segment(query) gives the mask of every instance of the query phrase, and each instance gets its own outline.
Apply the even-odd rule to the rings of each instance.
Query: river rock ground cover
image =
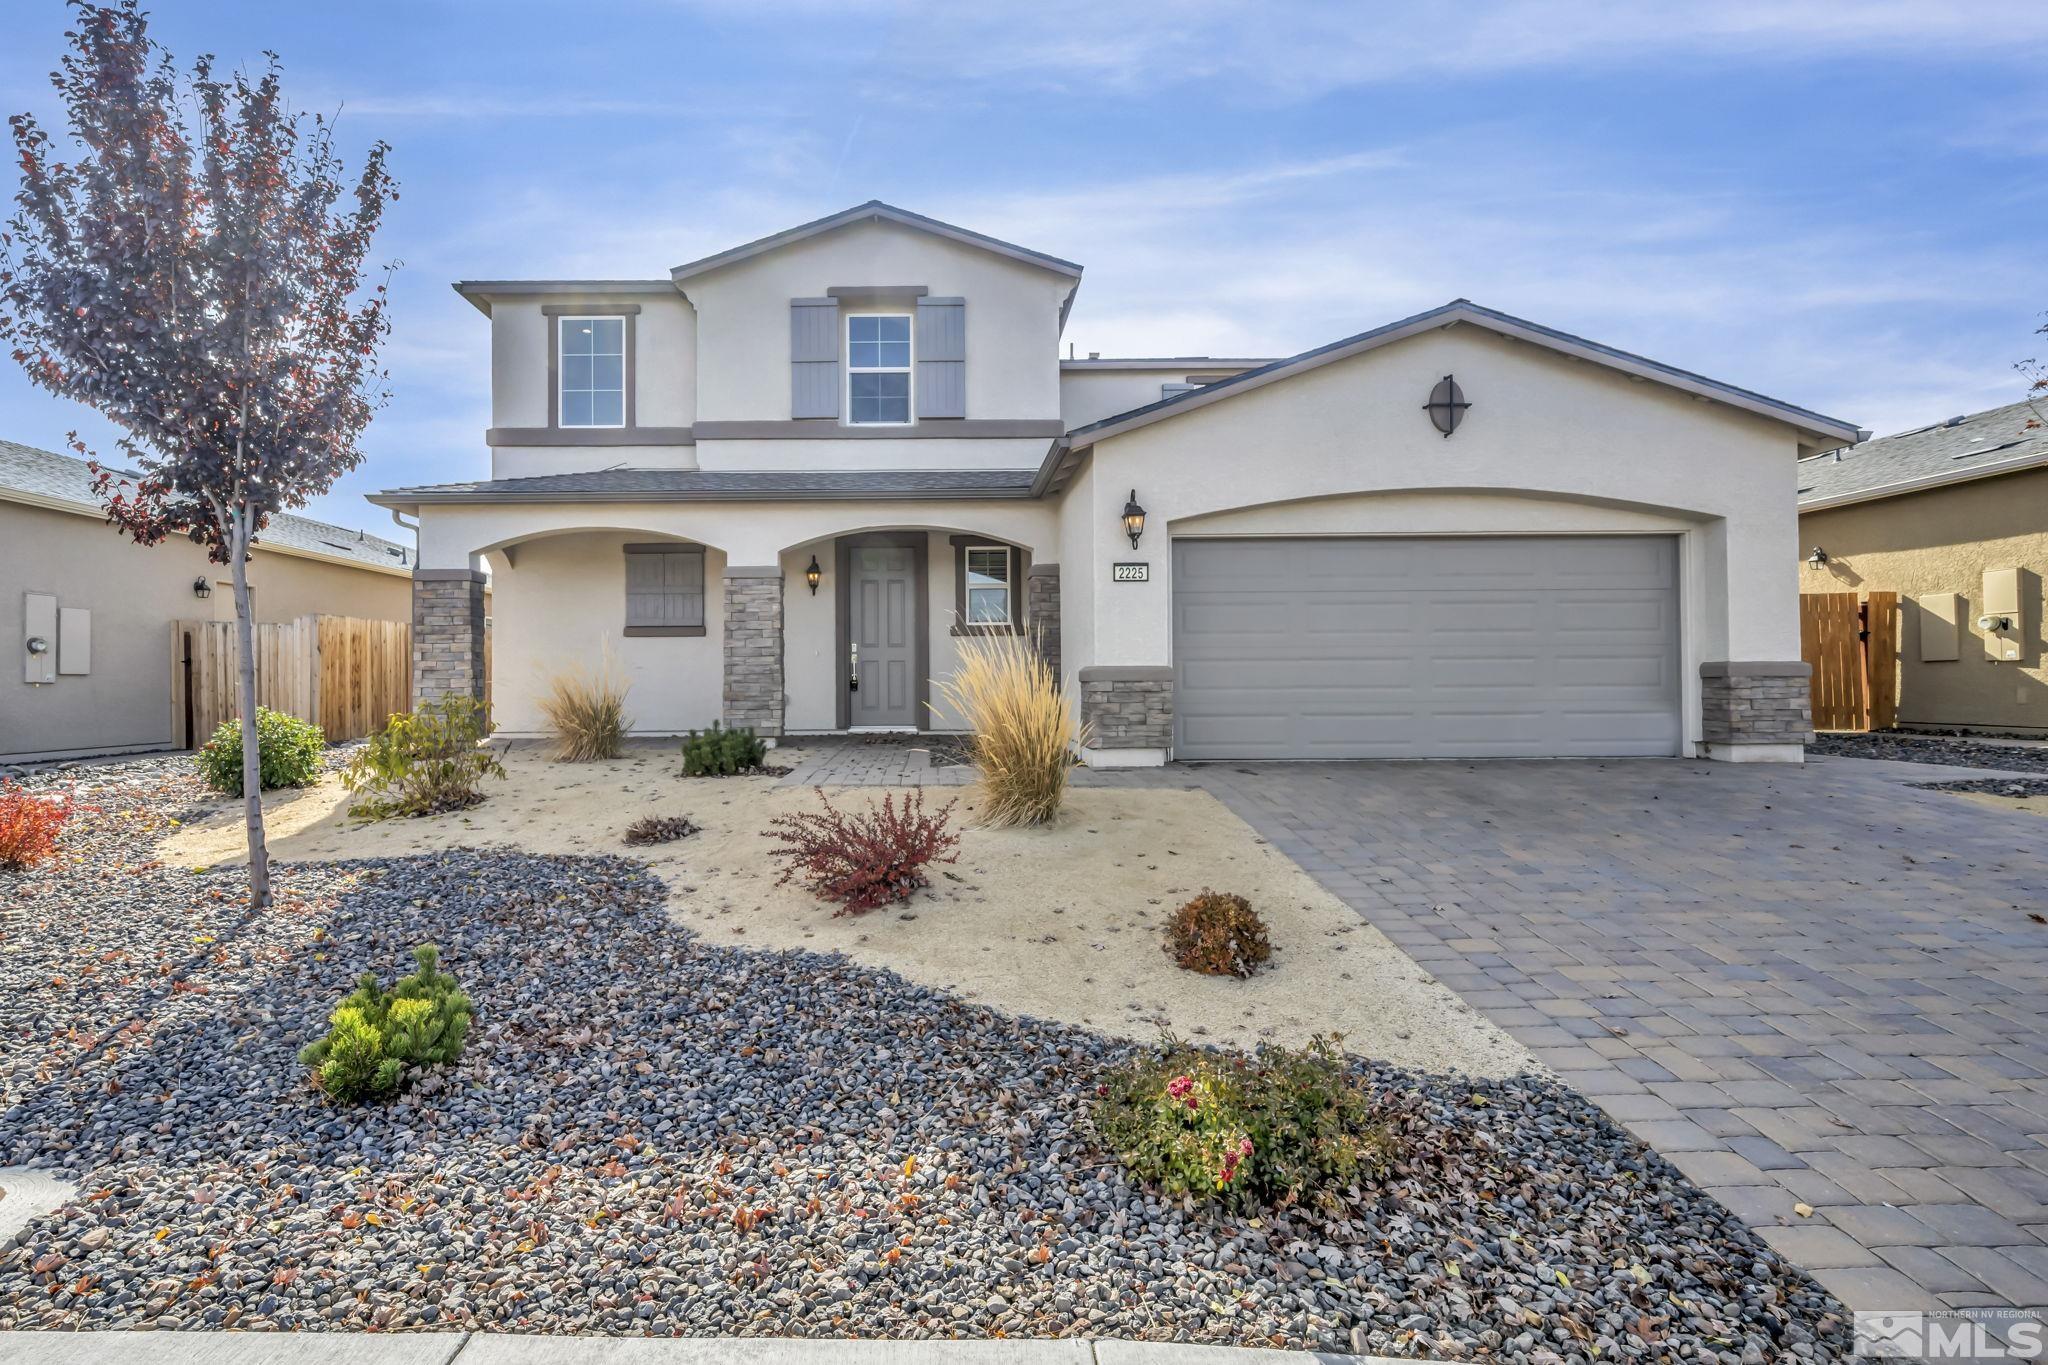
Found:
[[[1412,1156],[1333,1218],[1289,1211],[1249,1217],[1168,1206],[1128,1182],[1095,1143],[1087,1113],[1102,1074],[1133,1046],[1089,1031],[1016,1018],[834,955],[717,945],[670,921],[660,881],[628,859],[468,851],[282,867],[278,909],[248,916],[234,874],[147,865],[145,826],[194,796],[175,771],[139,765],[72,834],[67,860],[7,885],[29,912],[0,932],[0,1037],[7,1051],[0,1162],[39,1162],[86,1191],[0,1252],[0,1328],[205,1327],[927,1337],[1072,1334],[1346,1348],[1491,1361],[1837,1359],[1848,1352],[1837,1304],[1582,1099],[1547,1078],[1465,1079],[1357,1062]],[[337,1111],[311,1090],[293,1056],[359,969],[394,975],[420,941],[434,941],[479,1008],[463,1060],[383,1107]]]

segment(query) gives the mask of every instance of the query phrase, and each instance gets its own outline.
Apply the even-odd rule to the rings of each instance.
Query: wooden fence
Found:
[[[1863,731],[1892,728],[1896,721],[1898,630],[1898,593],[1872,591],[1864,601],[1855,593],[1804,594],[1800,598],[1801,656],[1812,668],[1811,688],[1813,724],[1816,730]]]
[[[410,710],[410,628],[407,623],[329,616],[305,616],[290,622],[259,624],[253,627],[258,705],[318,723],[332,742],[358,738],[382,727],[390,713]],[[203,744],[221,722],[238,717],[238,651],[235,622],[189,620],[173,622],[173,707],[180,737],[188,748]]]

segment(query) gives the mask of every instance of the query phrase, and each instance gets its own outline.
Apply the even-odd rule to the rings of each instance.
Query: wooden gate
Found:
[[[410,710],[410,628],[407,623],[327,616],[306,616],[290,622],[257,624],[253,627],[258,705],[318,723],[331,743],[360,737],[381,728],[391,713]],[[234,621],[187,621],[173,622],[173,714],[180,718],[182,740],[188,749],[204,743],[221,723],[239,716],[237,667],[239,654]]]
[[[1804,594],[1800,596],[1801,656],[1811,667],[1812,720],[1815,730],[1862,731],[1892,728],[1896,719],[1898,627],[1898,593],[1872,591],[1864,601],[1855,593]]]

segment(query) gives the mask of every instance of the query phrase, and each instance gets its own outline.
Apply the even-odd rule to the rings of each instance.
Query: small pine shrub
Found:
[[[467,696],[449,696],[409,713],[392,714],[383,730],[372,736],[343,773],[344,786],[360,797],[351,807],[351,815],[359,819],[377,820],[399,816],[424,816],[474,805],[484,799],[479,785],[485,776],[506,777],[502,761],[481,744],[490,732],[489,713],[481,701]]]
[[[328,1035],[303,1049],[299,1059],[313,1070],[316,1085],[333,1101],[347,1105],[395,1095],[412,1068],[450,1064],[460,1055],[470,1022],[472,1004],[450,975],[437,970],[438,950],[430,944],[414,949],[417,971],[399,980],[389,992],[380,989],[375,973],[363,973],[355,990],[332,1012]]]
[[[924,809],[922,788],[911,788],[898,807],[893,792],[861,814],[848,814],[834,807],[821,788],[817,791],[823,810],[795,812],[774,818],[764,835],[780,844],[768,856],[784,863],[777,886],[797,880],[815,895],[840,907],[836,914],[857,914],[907,897],[929,884],[922,868],[933,862],[956,862],[959,836],[948,827],[953,801],[928,814]]]
[[[682,742],[682,751],[685,776],[730,776],[762,769],[765,763],[768,745],[750,728],[725,729],[716,721],[705,731],[690,730]]]
[[[317,779],[326,736],[319,726],[294,716],[258,707],[256,726],[259,754],[259,781],[263,790],[307,785]],[[232,797],[243,795],[243,757],[241,724],[238,717],[223,722],[194,757],[203,780],[212,788]]]
[[[977,769],[979,822],[994,827],[1046,824],[1053,820],[1062,804],[1077,751],[1085,741],[1087,728],[1079,724],[1057,678],[1032,637],[1020,635],[970,636],[959,641],[959,665],[951,678],[937,682],[942,698],[971,731],[970,757]]]
[[[1391,1127],[1377,1116],[1371,1099],[1332,1040],[1316,1037],[1302,1050],[1263,1046],[1255,1056],[1226,1056],[1168,1041],[1160,1049],[1117,1067],[1099,1089],[1094,1118],[1098,1135],[1130,1172],[1175,1199],[1218,1201],[1239,1208],[1309,1204],[1329,1213],[1342,1212],[1346,1191],[1364,1186],[1386,1169],[1398,1151]]]
[[[0,783],[0,867],[13,871],[25,870],[53,856],[59,838],[72,813],[71,802],[64,797],[39,797],[32,795],[16,784]]]
[[[1266,926],[1242,896],[1205,890],[1177,912],[1168,926],[1167,949],[1180,967],[1206,974],[1248,977],[1272,955]]]
[[[634,822],[624,832],[624,843],[633,846],[643,846],[671,842],[698,832],[699,828],[684,816],[649,816]]]
[[[633,724],[624,707],[629,686],[619,675],[608,652],[595,671],[573,670],[554,677],[539,702],[541,712],[556,734],[551,753],[557,761],[580,763],[618,758]]]

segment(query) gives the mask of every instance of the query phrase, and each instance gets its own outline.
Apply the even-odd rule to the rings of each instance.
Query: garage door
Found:
[[[1612,756],[1676,754],[1680,743],[1676,540],[1669,537],[1562,537],[1180,540],[1174,544],[1176,754],[1185,759]]]

